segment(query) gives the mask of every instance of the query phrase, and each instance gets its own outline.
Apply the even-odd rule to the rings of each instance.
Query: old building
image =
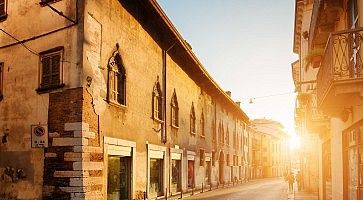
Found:
[[[175,195],[195,189],[242,181],[251,176],[251,138],[248,130],[249,118],[233,100],[230,93],[221,89],[208,73],[194,54],[190,46],[181,36],[155,0],[128,0],[122,1],[86,0],[82,1],[58,0],[0,1],[0,174],[0,192],[1,198],[34,199],[140,199],[146,196],[150,199]]]
[[[317,170],[320,178],[315,183],[319,188],[320,199],[360,199],[363,194],[361,187],[362,178],[361,157],[361,130],[363,117],[361,92],[362,88],[361,72],[362,66],[360,49],[362,36],[361,21],[358,16],[362,14],[362,1],[354,0],[338,0],[328,1],[324,0],[308,1],[296,1],[296,7],[294,41],[294,52],[299,54],[300,60],[292,64],[295,84],[299,93],[297,112],[299,128],[302,132],[310,133],[311,137],[308,141],[315,144],[308,148],[317,148],[319,153]],[[311,155],[304,153],[305,158],[316,154],[316,150],[310,150]]]
[[[280,177],[290,169],[289,139],[289,137],[280,123],[272,120],[266,119],[256,119],[251,121],[251,125],[253,128],[253,132],[252,151],[253,157],[252,162],[253,166],[254,174],[256,178],[265,177]]]

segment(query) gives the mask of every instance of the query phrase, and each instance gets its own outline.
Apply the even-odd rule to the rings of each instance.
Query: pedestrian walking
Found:
[[[295,191],[294,190],[293,185],[295,181],[295,178],[292,172],[291,171],[288,175],[289,190],[291,192]]]
[[[298,187],[298,191],[301,191],[302,187],[302,176],[299,170],[298,173],[296,175],[296,180]]]

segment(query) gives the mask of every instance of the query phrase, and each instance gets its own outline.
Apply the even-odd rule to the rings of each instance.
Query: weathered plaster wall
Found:
[[[39,56],[34,54],[59,46],[64,46],[64,60],[68,61],[63,63],[65,88],[80,87],[80,66],[76,64],[80,61],[77,52],[77,46],[78,38],[76,25],[74,27],[45,36],[25,43],[26,46],[34,52],[32,53],[21,45],[16,45],[5,48],[2,46],[12,44],[16,41],[2,32],[0,34],[0,62],[4,62],[4,99],[0,101],[0,136],[4,136],[4,132],[9,132],[6,144],[0,144],[0,177],[2,177],[4,168],[10,166],[16,169],[23,169],[26,173],[26,178],[21,180],[10,182],[6,177],[0,180],[0,197],[4,196],[7,198],[13,197],[19,199],[40,199],[42,195],[44,154],[43,149],[32,149],[30,127],[33,124],[48,124],[49,94],[39,94],[35,91],[39,85]],[[9,33],[19,40],[27,39],[65,26],[71,23],[52,11],[47,7],[40,6],[38,0],[33,0],[29,1],[7,1],[7,10],[8,16],[5,21],[0,22],[0,27]],[[75,6],[74,1],[68,0],[64,0],[51,5],[58,9],[62,10],[64,14],[74,18],[75,16]]]
[[[86,4],[85,12],[101,25],[102,33],[101,39],[102,47],[100,53],[100,65],[98,69],[102,74],[107,83],[107,68],[108,60],[116,49],[116,42],[120,47],[119,51],[126,69],[126,107],[107,104],[104,111],[99,114],[100,136],[107,136],[136,142],[136,155],[135,182],[134,193],[145,191],[147,186],[147,176],[143,173],[147,171],[147,143],[164,146],[161,142],[160,132],[154,131],[160,129],[160,123],[152,120],[152,92],[156,81],[162,82],[162,50],[160,45],[140,23],[116,0],[102,1],[88,0]],[[222,149],[225,155],[230,154],[231,163],[233,163],[233,134],[235,130],[236,116],[226,109],[224,104],[217,100],[213,94],[209,94],[188,75],[180,66],[179,62],[171,55],[167,55],[167,85],[166,94],[167,112],[166,117],[168,140],[167,147],[173,147],[177,144],[184,152],[186,157],[186,151],[195,151],[195,163],[196,187],[200,187],[204,179],[204,167],[200,166],[199,155],[199,149],[203,148],[207,154],[214,150],[218,154]],[[215,131],[214,120],[215,108],[217,115],[216,124],[223,121],[225,134],[228,126],[230,146],[223,145],[218,147],[212,147],[212,135]],[[179,129],[170,126],[170,103],[174,89],[177,95],[179,108]],[[190,114],[192,102],[195,108],[196,120],[196,135],[190,134]],[[187,161],[183,160],[183,188],[185,191],[187,184]],[[203,110],[205,120],[205,138],[201,137],[200,118]],[[215,184],[218,179],[218,160],[212,170],[212,179]],[[91,72],[92,65],[85,64],[85,77],[89,75],[94,77],[97,75]],[[230,167],[225,167],[225,181],[230,181]],[[101,94],[91,93],[92,98],[107,98]],[[95,82],[93,87],[103,87],[101,82]],[[88,54],[84,53],[84,63],[88,62]],[[87,44],[85,44],[84,52],[87,52]],[[164,176],[169,177],[168,170]],[[89,123],[93,123],[94,119],[90,119]],[[168,153],[165,160],[169,160]],[[168,168],[169,162],[164,165]],[[238,137],[241,138],[241,130]]]

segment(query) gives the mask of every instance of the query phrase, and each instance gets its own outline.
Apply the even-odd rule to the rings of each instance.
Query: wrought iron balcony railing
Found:
[[[362,44],[363,28],[358,28],[349,30],[331,33],[328,41],[326,45],[324,55],[321,62],[319,71],[317,75],[317,95],[318,105],[320,106],[324,100],[332,84],[338,82],[351,81],[362,77],[362,53],[361,48]]]

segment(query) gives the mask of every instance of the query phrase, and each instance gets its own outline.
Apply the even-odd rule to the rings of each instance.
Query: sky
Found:
[[[295,96],[291,70],[291,63],[298,59],[297,55],[293,53],[294,5],[294,0],[158,0],[158,2],[186,41],[192,46],[193,51],[206,69],[223,90],[232,92],[232,100],[241,101],[241,107],[251,119],[262,118],[272,119],[280,122],[290,134],[294,134],[294,117]],[[249,103],[252,97],[254,103]]]

